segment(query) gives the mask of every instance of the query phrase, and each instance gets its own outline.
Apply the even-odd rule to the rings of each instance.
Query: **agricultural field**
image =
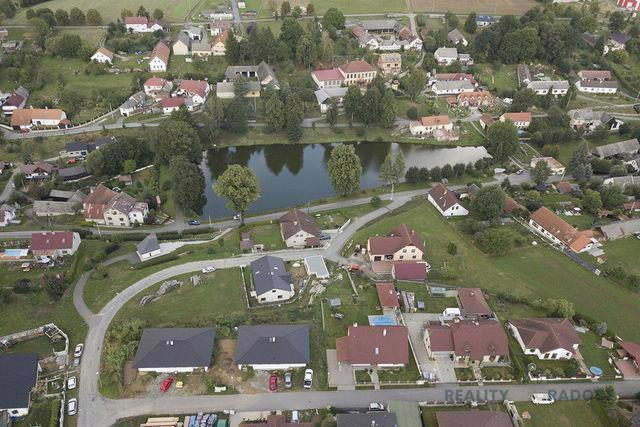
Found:
[[[490,14],[503,15],[508,14],[521,15],[538,4],[533,0],[500,0],[493,2],[488,2],[480,0],[465,0],[457,2],[452,2],[445,0],[410,0],[411,8],[413,12],[444,12],[449,11],[462,14],[473,12],[480,14]]]
[[[126,0],[120,0],[97,2],[94,0],[51,0],[44,4],[35,7],[49,7],[51,10],[62,9],[69,11],[72,7],[77,7],[86,13],[88,9],[93,8],[99,11],[105,25],[119,18],[121,10],[126,8],[134,11],[141,5],[151,12],[157,8],[162,9],[165,15],[164,19],[168,21],[175,21],[179,22],[184,20],[189,11],[189,5],[194,6],[198,3],[196,0],[140,0],[133,3]],[[26,23],[26,9],[22,9],[15,18],[6,22],[18,24]]]
[[[406,12],[407,8],[405,0],[322,0],[318,1],[300,0],[291,0],[290,3],[292,8],[296,6],[305,6],[309,3],[313,3],[316,15],[320,15],[330,8],[336,8],[342,11],[346,15],[350,14],[381,13]],[[282,0],[263,0],[260,17],[270,16],[272,12],[272,4],[274,4],[279,11]]]

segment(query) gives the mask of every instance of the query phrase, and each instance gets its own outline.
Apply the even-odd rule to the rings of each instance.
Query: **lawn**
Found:
[[[640,251],[640,240],[636,238],[630,237],[628,238],[605,242],[603,249],[606,254],[606,262],[602,265],[601,270],[605,270],[618,265],[623,267],[628,274],[640,274],[640,264],[638,261],[638,254]]]
[[[467,406],[443,407],[434,407],[426,406],[422,408],[422,418],[424,426],[437,426],[436,412],[464,411],[468,411],[471,409]],[[492,411],[505,412],[505,407],[502,405],[492,404],[487,405],[483,405],[478,408],[478,410],[485,411]]]
[[[163,9],[165,15],[164,19],[170,21],[183,21],[188,11],[189,3],[194,5],[198,2],[190,2],[187,0],[141,0],[135,3],[135,8],[128,0],[118,0],[107,2],[97,2],[94,0],[52,0],[47,2],[47,7],[54,11],[60,8],[69,11],[72,7],[77,7],[86,13],[87,9],[94,8],[100,12],[105,25],[120,18],[120,11],[126,8],[135,11],[139,5],[143,6],[151,13],[157,8]],[[22,9],[13,20],[7,22],[25,24],[26,22],[26,9]]]
[[[517,403],[516,405],[521,415],[526,411],[530,414],[531,418],[523,420],[522,427],[566,427],[574,426],[587,427],[603,427],[609,425],[600,418],[599,412],[595,410],[591,402],[578,400],[576,401],[558,401],[551,405],[536,405],[532,403]]]
[[[365,203],[360,205],[325,211],[313,214],[314,217],[319,228],[324,229],[335,229],[339,228],[346,223],[347,220],[357,218],[369,213],[378,208],[374,208],[370,203]],[[382,207],[390,203],[391,202],[387,200],[382,201]]]
[[[330,8],[337,8],[345,14],[385,13],[396,12],[404,12],[407,10],[405,0],[391,0],[387,1],[383,0],[323,0],[320,2],[315,2],[311,0],[292,0],[290,3],[292,8],[299,5],[304,7],[309,3],[313,3],[315,7],[315,14],[321,15]],[[271,16],[272,11],[269,6],[269,2],[265,1],[263,4],[260,17]],[[279,10],[283,0],[275,0],[276,6]]]
[[[511,367],[482,367],[481,370],[482,376],[485,381],[514,379],[515,375]]]
[[[96,48],[100,46],[106,35],[105,30],[97,28],[60,28],[58,32],[65,34],[75,34],[79,35],[82,39],[83,43],[91,47]]]
[[[239,233],[249,232],[252,240],[256,244],[263,244],[266,251],[285,249],[286,245],[282,239],[280,231],[280,227],[278,221],[274,221],[255,225],[246,226],[239,229]]]
[[[415,293],[416,300],[425,301],[425,308],[424,312],[429,313],[442,313],[447,308],[454,308],[458,307],[456,298],[452,297],[434,297],[429,294],[426,284],[421,283],[401,282],[396,282],[396,287],[398,291],[407,291]]]
[[[84,289],[84,301],[92,311],[98,312],[119,292],[125,289],[137,281],[157,271],[162,270],[168,267],[192,261],[227,257],[239,254],[237,233],[232,233],[224,237],[224,246],[220,247],[218,241],[199,245],[186,245],[174,252],[180,258],[147,267],[142,264],[135,269],[125,261],[110,265],[92,274]]]
[[[517,74],[514,66],[506,65],[502,65],[496,70],[491,64],[483,63],[475,64],[474,68],[477,70],[475,75],[480,84],[487,86],[492,91],[497,91],[498,93],[514,91],[518,86]]]
[[[609,355],[612,351],[601,346],[601,337],[590,331],[586,332],[588,333],[578,335],[582,342],[579,347],[579,350],[584,359],[585,363],[588,367],[595,366],[601,368],[603,371],[603,378],[612,379],[615,375],[615,371],[612,366],[608,361]]]
[[[432,266],[431,280],[462,286],[477,286],[494,293],[502,291],[531,299],[564,298],[574,303],[577,311],[607,322],[610,328],[627,339],[640,339],[640,330],[627,321],[640,310],[640,296],[604,278],[595,276],[556,251],[545,246],[521,248],[501,257],[491,257],[484,254],[471,244],[468,237],[439,215],[427,201],[419,200],[411,202],[397,213],[384,216],[356,233],[351,243],[365,243],[368,236],[385,234],[399,224],[404,223],[415,228],[426,242],[426,258]],[[453,241],[458,247],[456,256],[448,254],[447,245]]]
[[[445,12],[449,11],[460,14],[466,14],[470,12],[475,12],[478,14],[490,14],[503,15],[508,14],[521,15],[538,4],[533,0],[521,0],[517,1],[511,0],[500,0],[492,2],[488,2],[481,0],[465,0],[457,2],[452,2],[445,0],[411,0],[411,7],[413,12]]]

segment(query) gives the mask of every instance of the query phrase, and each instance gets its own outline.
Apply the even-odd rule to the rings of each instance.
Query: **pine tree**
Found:
[[[285,124],[284,103],[280,99],[277,93],[273,93],[266,103],[265,106],[265,118],[267,126],[267,130],[270,132],[277,132],[283,129]]]
[[[291,141],[297,141],[302,137],[301,123],[304,117],[304,102],[296,95],[292,95],[288,97],[285,108],[285,123],[288,139]]]
[[[399,151],[395,158],[394,165],[393,170],[394,168],[394,174],[395,182],[398,183],[403,176],[404,176],[406,167],[405,159],[403,154],[402,151]]]
[[[367,125],[378,122],[380,119],[380,109],[382,96],[379,90],[375,87],[371,87],[366,92],[363,99],[361,119]]]
[[[351,85],[348,89],[344,99],[344,108],[347,115],[350,121],[357,117],[360,117],[362,108],[363,98],[359,88],[355,85]]]
[[[385,158],[380,168],[379,173],[379,178],[383,183],[388,184],[395,180],[395,172],[393,160],[390,152]]]
[[[476,20],[477,17],[475,12],[471,12],[468,16],[466,20],[464,25],[464,29],[467,33],[471,34],[475,33],[477,29],[477,25]]]
[[[388,128],[393,126],[395,122],[397,112],[396,109],[395,99],[392,91],[389,88],[384,94],[381,102],[380,121],[381,127]]]
[[[335,125],[337,121],[338,117],[338,106],[336,101],[332,98],[330,101],[328,109],[327,108],[326,119],[327,123],[333,128]]]
[[[234,34],[231,32],[228,37],[226,46],[225,55],[225,59],[230,65],[234,65],[239,63],[241,54],[240,49],[240,45]]]

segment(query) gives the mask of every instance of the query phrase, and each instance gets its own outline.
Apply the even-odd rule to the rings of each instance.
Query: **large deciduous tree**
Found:
[[[181,209],[186,212],[192,211],[200,214],[207,201],[204,191],[205,182],[203,174],[199,167],[195,164],[191,162],[182,154],[172,158],[170,162],[170,169],[172,177],[173,192],[173,196],[177,206]]]
[[[426,77],[425,73],[421,70],[416,68],[412,68],[407,75],[403,78],[402,82],[404,90],[409,96],[411,100],[415,100],[424,88],[426,81]]]
[[[481,219],[486,220],[497,218],[502,212],[505,206],[506,196],[504,192],[500,186],[496,185],[492,186],[487,186],[480,189],[471,203],[472,210],[476,212]]]
[[[516,152],[518,144],[518,131],[513,122],[509,121],[497,122],[492,125],[487,132],[487,136],[486,137],[489,143],[492,154],[497,161],[504,161]]]
[[[190,161],[196,163],[200,162],[202,155],[202,146],[198,135],[191,125],[185,122],[173,120],[167,120],[162,122],[157,129],[155,147],[157,161],[161,164],[167,164],[171,158],[177,155],[183,155]]]
[[[226,199],[228,208],[236,212],[240,213],[242,223],[244,223],[244,213],[248,210],[249,206],[259,198],[261,193],[261,189],[257,178],[253,171],[247,167],[232,163],[218,179],[214,187],[214,191],[220,196]]]
[[[322,24],[323,28],[327,29],[332,28],[335,30],[339,30],[345,28],[345,18],[342,12],[335,8],[329,8],[323,16],[322,20]]]
[[[533,180],[537,185],[544,184],[551,174],[552,172],[546,161],[538,161],[533,169],[532,168],[531,175]]]
[[[351,145],[339,144],[332,149],[328,164],[328,170],[330,181],[336,192],[340,195],[344,195],[359,190],[360,186],[360,178],[362,174],[362,166],[359,158],[355,151],[355,148]]]

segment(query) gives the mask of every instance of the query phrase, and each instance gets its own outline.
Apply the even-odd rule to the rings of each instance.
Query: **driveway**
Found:
[[[453,361],[447,356],[437,356],[433,361],[429,357],[423,339],[423,325],[430,320],[437,320],[439,314],[421,313],[403,313],[404,322],[408,329],[411,346],[418,364],[423,375],[427,373],[435,376],[438,382],[447,383],[455,383],[456,379]]]
[[[355,390],[355,379],[353,370],[350,364],[339,364],[337,360],[337,351],[333,349],[326,350],[328,378],[329,387],[337,387],[338,390]]]

